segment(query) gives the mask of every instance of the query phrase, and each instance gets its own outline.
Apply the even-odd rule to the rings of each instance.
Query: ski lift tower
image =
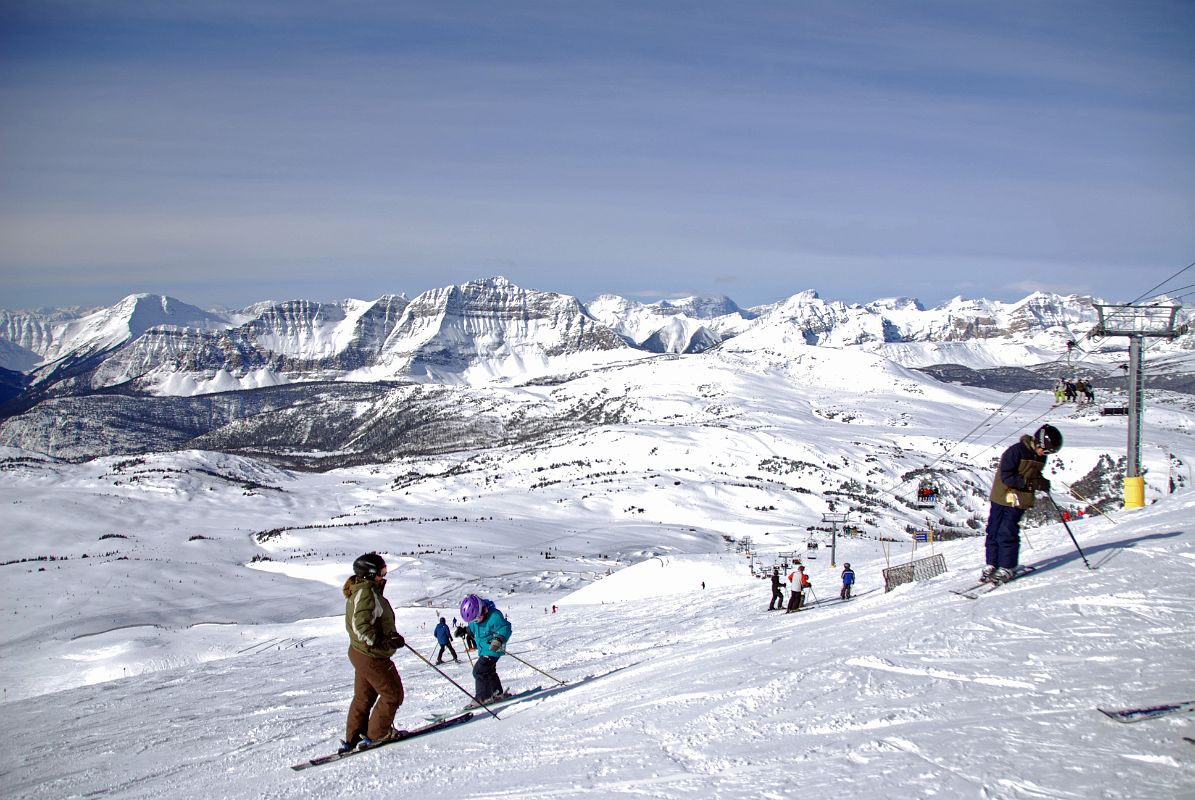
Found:
[[[1126,509],[1144,507],[1144,483],[1140,463],[1140,440],[1144,407],[1144,377],[1142,341],[1146,338],[1175,338],[1181,334],[1175,323],[1180,306],[1097,305],[1099,320],[1091,334],[1097,336],[1127,336],[1130,341],[1129,376],[1127,462],[1124,484],[1124,505]]]
[[[823,512],[822,519],[823,523],[831,523],[832,527],[831,556],[831,566],[836,567],[836,537],[839,524],[848,522],[849,513],[835,513]]]

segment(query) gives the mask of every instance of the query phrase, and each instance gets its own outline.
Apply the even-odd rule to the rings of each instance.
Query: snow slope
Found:
[[[840,540],[839,558],[850,558],[861,579],[855,600],[831,604],[838,582],[825,554],[811,568],[820,605],[794,616],[766,612],[767,583],[750,577],[743,557],[726,554],[650,559],[578,591],[498,598],[515,623],[512,653],[569,683],[569,688],[452,730],[300,774],[287,765],[331,748],[341,730],[351,682],[340,615],[286,625],[201,626],[189,630],[193,648],[244,645],[229,657],[5,703],[4,718],[22,736],[7,741],[0,762],[7,797],[236,798],[316,798],[363,794],[412,798],[446,794],[466,798],[661,797],[788,798],[798,782],[802,798],[828,798],[881,792],[887,797],[1092,798],[1182,798],[1195,794],[1190,714],[1127,726],[1105,719],[1094,706],[1129,706],[1195,698],[1195,580],[1195,494],[1187,492],[1147,509],[1074,525],[1095,570],[1086,571],[1060,525],[1035,531],[1026,558],[1041,565],[1037,573],[976,602],[950,594],[980,564],[975,540],[939,546],[953,572],[883,594],[879,573],[885,561],[873,542]],[[398,721],[409,726],[466,698],[408,651],[398,657],[408,695]],[[425,655],[432,651],[430,627],[447,606],[401,608],[400,628]],[[511,657],[500,666],[507,685],[517,689],[551,681]],[[449,665],[446,672],[469,685],[466,665]]]
[[[1195,716],[1177,716],[1135,725],[1112,723],[1093,709],[1195,699],[1195,496],[1190,489],[1195,409],[1151,392],[1142,435],[1149,507],[1071,524],[1095,570],[1087,571],[1057,522],[1027,529],[1023,560],[1041,566],[1033,575],[975,602],[948,591],[970,581],[982,562],[978,538],[917,547],[905,529],[932,516],[904,502],[928,461],[958,507],[932,511],[962,519],[980,509],[999,446],[1046,419],[1064,428],[1068,444],[1048,467],[1060,504],[1079,505],[1062,493],[1124,447],[1124,422],[1075,405],[1053,409],[1046,393],[1006,394],[939,384],[862,351],[812,347],[794,332],[760,330],[693,360],[662,356],[580,374],[562,383],[495,387],[489,402],[531,416],[548,397],[592,423],[551,440],[312,474],[291,473],[245,457],[197,451],[64,463],[16,449],[0,449],[2,718],[18,735],[0,744],[0,777],[7,798],[319,798],[359,793],[396,797],[537,798],[604,797],[832,798],[872,792],[895,798],[1194,798]],[[340,588],[354,557],[371,549],[384,553],[393,570],[386,592],[398,608],[399,628],[425,657],[433,652],[432,627],[472,590],[494,597],[516,625],[501,674],[512,689],[552,682],[528,663],[569,683],[568,688],[456,729],[300,774],[288,766],[336,746],[351,693]],[[819,604],[795,616],[765,611],[770,591],[739,552],[748,536],[758,565],[803,552]],[[408,650],[397,659],[409,694],[397,721],[406,727],[465,702],[464,694]],[[837,562],[850,561],[860,578],[856,600],[839,605],[829,532],[814,530],[826,510],[859,505],[863,536],[837,536]],[[951,573],[883,593],[881,569],[932,553],[942,553]],[[469,687],[468,665],[451,665],[447,675]]]

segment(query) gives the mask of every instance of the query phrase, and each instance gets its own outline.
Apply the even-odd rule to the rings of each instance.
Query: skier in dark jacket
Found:
[[[391,656],[406,643],[396,629],[393,609],[383,593],[386,584],[387,566],[381,555],[371,553],[360,556],[353,564],[353,573],[342,589],[346,600],[345,624],[350,640],[348,657],[355,670],[354,692],[346,723],[346,738],[341,743],[340,752],[350,751],[359,745],[368,746],[400,736],[400,732],[393,728],[394,717],[404,698],[402,681]]]
[[[454,663],[459,663],[459,658],[451,641],[452,638],[450,629],[444,617],[440,617],[439,622],[434,630],[434,634],[439,646],[435,664],[443,664],[443,657],[445,649],[451,652]]]
[[[773,571],[771,578],[771,583],[772,595],[768,610],[782,610],[784,607],[784,596],[783,589],[778,566]]]
[[[851,595],[851,589],[855,581],[855,574],[851,567],[850,563],[846,561],[841,576],[843,585],[839,595],[842,600],[849,599]]]
[[[1032,436],[1024,435],[1003,453],[993,481],[989,518],[986,528],[986,565],[981,574],[980,581],[1002,583],[1012,579],[1019,562],[1020,522],[1026,510],[1035,506],[1035,491],[1049,492],[1051,482],[1042,475],[1048,454],[1056,453],[1062,446],[1062,435],[1056,427],[1048,424],[1040,427]]]

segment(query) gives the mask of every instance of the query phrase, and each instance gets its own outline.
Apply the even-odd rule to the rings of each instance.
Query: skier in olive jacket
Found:
[[[371,553],[359,557],[353,564],[354,575],[347,580],[343,588],[346,601],[345,623],[350,642],[348,657],[355,670],[354,695],[348,713],[345,739],[341,744],[342,753],[360,745],[368,746],[400,735],[392,726],[395,715],[404,698],[402,681],[391,656],[406,643],[396,629],[394,611],[383,593],[386,583],[387,565],[380,555]]]
[[[1013,579],[1019,562],[1020,523],[1025,511],[1035,505],[1035,491],[1049,492],[1051,482],[1042,476],[1047,454],[1056,453],[1062,446],[1062,435],[1056,427],[1048,424],[1040,427],[1032,436],[1026,434],[1003,452],[994,478],[990,498],[991,503],[985,543],[986,565],[979,580],[1001,583]]]

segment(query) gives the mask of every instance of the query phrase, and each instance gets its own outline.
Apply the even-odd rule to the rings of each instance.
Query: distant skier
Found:
[[[355,672],[353,699],[349,708],[346,725],[346,738],[341,742],[340,751],[347,752],[361,745],[371,745],[399,736],[400,732],[393,728],[394,717],[404,698],[403,682],[391,657],[406,642],[396,630],[394,611],[383,594],[388,570],[384,559],[375,552],[359,556],[353,563],[353,575],[344,583],[343,592],[346,599],[345,623],[350,641],[348,656]]]
[[[492,601],[471,593],[463,599],[460,606],[461,618],[468,623],[469,630],[477,644],[478,658],[472,671],[475,681],[475,699],[483,703],[503,696],[503,689],[496,667],[499,658],[505,654],[505,646],[510,637],[512,628],[510,623]]]
[[[775,567],[771,577],[771,581],[772,595],[768,610],[781,610],[784,606],[784,597],[782,585],[778,567]]]
[[[476,649],[476,644],[466,625],[462,624],[454,627],[454,636],[462,641],[462,644],[466,652]]]
[[[1055,426],[1047,424],[1040,427],[1032,436],[1026,434],[1003,452],[994,478],[990,498],[990,509],[985,542],[986,564],[979,579],[984,582],[1003,583],[1013,578],[1019,562],[1020,522],[1026,510],[1035,505],[1035,491],[1049,492],[1051,482],[1042,475],[1048,454],[1056,453],[1062,448],[1063,436]]]
[[[851,589],[855,581],[855,574],[851,567],[850,562],[845,562],[843,570],[841,574],[842,584],[842,588],[840,592],[840,597],[843,601],[851,598]]]
[[[435,637],[439,645],[439,649],[437,653],[436,664],[442,664],[445,649],[451,652],[454,663],[459,663],[459,658],[452,644],[452,636],[448,625],[444,617],[440,617],[439,622],[434,631]]]
[[[804,566],[798,565],[789,573],[788,578],[790,592],[789,601],[786,613],[794,613],[799,611],[803,605],[805,588],[810,585],[807,577],[804,571]]]

